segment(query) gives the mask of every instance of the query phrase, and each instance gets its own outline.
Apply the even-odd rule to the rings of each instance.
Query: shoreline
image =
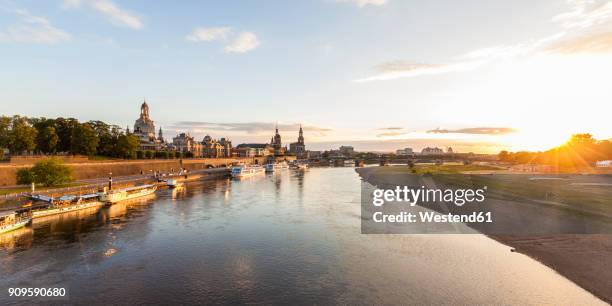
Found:
[[[498,242],[509,247],[512,251],[526,255],[552,269],[564,277],[606,302],[612,304],[612,254],[612,235],[606,234],[556,234],[552,235],[531,235],[527,236],[507,235],[484,235]],[[376,169],[382,167],[370,167],[368,168],[357,168],[356,171],[364,181],[376,186],[388,184],[402,185],[402,175],[387,173]]]

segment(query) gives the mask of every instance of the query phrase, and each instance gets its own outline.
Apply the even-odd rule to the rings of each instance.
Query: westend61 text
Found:
[[[386,202],[407,202],[410,206],[414,206],[419,203],[434,202],[441,202],[452,203],[457,206],[461,206],[467,203],[475,202],[482,203],[485,199],[486,186],[479,189],[428,189],[423,186],[420,188],[411,188],[407,186],[396,186],[396,189],[375,189],[373,193],[372,204],[375,206],[381,206]]]
[[[381,212],[375,212],[372,217],[373,221],[377,223],[415,223],[419,222],[426,223],[493,223],[491,212],[475,212],[468,214],[437,214],[433,212],[420,212],[417,214],[405,212],[398,214],[384,214]]]

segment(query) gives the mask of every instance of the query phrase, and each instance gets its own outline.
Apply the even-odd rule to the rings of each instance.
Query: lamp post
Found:
[[[109,176],[108,183],[109,191],[112,190],[113,181],[112,178],[112,172],[109,172]]]

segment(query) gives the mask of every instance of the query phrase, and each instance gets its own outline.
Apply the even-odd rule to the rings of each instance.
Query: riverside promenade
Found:
[[[230,174],[229,168],[211,168],[192,171],[185,174],[171,173],[165,173],[157,178],[150,175],[137,175],[113,177],[113,186],[117,188],[122,188],[132,186],[138,184],[151,183],[156,182],[158,178],[162,179],[167,178],[180,178],[185,180],[189,180],[224,177]],[[81,180],[76,182],[77,186],[58,188],[53,188],[37,191],[34,193],[45,195],[51,197],[57,197],[69,194],[83,194],[94,193],[98,191],[102,188],[108,185],[108,178],[98,178],[94,179]],[[30,191],[22,191],[22,192],[7,194],[0,196],[0,210],[12,209],[20,205],[20,199],[30,194]],[[1,190],[8,187],[0,187]]]
[[[75,162],[66,161],[65,165],[69,166],[72,170],[73,176],[76,181],[83,181],[101,179],[107,179],[110,172],[115,177],[125,177],[141,175],[145,175],[152,176],[155,171],[163,173],[176,172],[182,169],[186,169],[191,172],[206,169],[222,167],[227,167],[237,163],[252,164],[265,164],[268,158],[266,155],[265,157],[243,157],[221,158],[200,158],[166,159],[126,160],[88,160],[86,159]],[[35,162],[45,159],[44,158],[29,159],[15,163],[0,163],[0,187],[17,187],[16,174],[20,169],[33,166]],[[296,156],[280,156],[275,158],[276,162],[294,160]]]

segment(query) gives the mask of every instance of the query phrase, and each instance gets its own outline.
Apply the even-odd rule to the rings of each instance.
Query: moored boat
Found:
[[[111,204],[126,200],[134,199],[152,194],[156,191],[157,187],[154,185],[146,184],[148,185],[142,185],[120,189],[115,190],[111,190],[105,193],[102,193],[100,197],[101,201]]]
[[[45,197],[47,199],[48,205],[37,207],[36,206],[32,207],[32,218],[38,218],[85,209],[103,206],[105,203],[100,198],[102,193],[92,193],[94,194],[79,195],[81,196],[67,195],[63,196],[56,199]],[[31,197],[36,199],[43,200],[40,196],[38,197]]]
[[[9,232],[23,227],[30,223],[32,219],[30,214],[28,210],[20,210],[22,211],[16,210],[18,211],[8,211],[0,212],[0,234]]]
[[[265,170],[265,172],[270,173],[272,173],[279,170],[287,169],[289,168],[287,163],[283,161],[284,162],[275,163],[271,163],[267,164],[264,166]]]
[[[179,188],[184,186],[184,183],[175,179],[170,179],[166,181],[167,186],[170,188]]]
[[[242,165],[240,166],[236,166],[232,168],[231,174],[233,178],[243,178],[265,173],[265,169],[263,167],[259,166],[250,166]]]

